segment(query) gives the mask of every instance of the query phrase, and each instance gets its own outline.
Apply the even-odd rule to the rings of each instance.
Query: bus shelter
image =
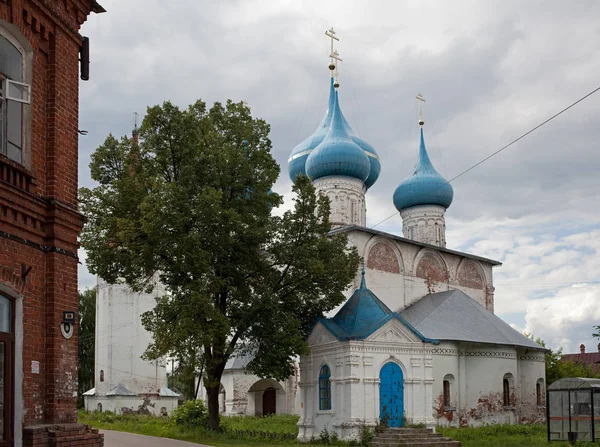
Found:
[[[600,379],[580,378],[565,378],[554,382],[547,388],[547,417],[548,441],[594,441],[600,438]]]

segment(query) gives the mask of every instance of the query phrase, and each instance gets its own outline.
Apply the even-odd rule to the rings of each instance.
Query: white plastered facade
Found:
[[[301,358],[300,367],[301,380],[300,384],[299,439],[305,441],[318,436],[324,430],[337,434],[340,439],[357,439],[363,427],[374,427],[380,420],[380,371],[388,362],[400,366],[404,380],[404,407],[409,410],[405,412],[405,417],[414,423],[422,423],[432,426],[435,422],[430,407],[433,394],[433,372],[432,345],[423,342],[398,320],[393,318],[364,340],[338,341],[320,322],[316,325],[308,339],[312,354]],[[319,377],[321,369],[326,364],[331,372],[331,410],[319,410]]]
[[[156,298],[165,295],[165,289],[157,282],[152,293],[136,293],[124,284],[110,285],[99,278],[97,289],[95,355],[95,388],[84,394],[85,409],[89,411],[99,410],[118,413],[133,412],[149,413],[157,415],[171,412],[178,404],[178,395],[167,389],[167,375],[165,366],[154,362],[148,362],[140,358],[152,340],[151,334],[143,327],[141,320],[142,313],[154,309]]]
[[[219,402],[220,414],[227,416],[241,415],[254,416],[261,416],[266,413],[283,414],[296,414],[297,394],[299,378],[297,364],[295,366],[296,373],[283,381],[261,378],[251,374],[246,374],[242,368],[227,368],[222,375]],[[200,385],[198,397],[206,402],[206,389]],[[270,405],[266,403],[267,395],[270,391],[275,393],[275,400]]]
[[[360,425],[373,426],[379,421],[379,372],[387,360],[400,364],[404,375],[404,418],[406,422],[448,426],[474,426],[495,423],[543,422],[545,407],[545,367],[543,350],[529,349],[509,345],[444,341],[436,345],[424,343],[405,329],[394,339],[383,339],[375,334],[386,333],[387,324],[364,341],[339,341],[319,323],[308,338],[312,354],[301,359],[299,440],[308,440],[326,429],[337,434],[341,439],[356,439]],[[366,263],[366,283],[369,289],[393,311],[399,312],[428,294],[456,289],[462,291],[493,314],[494,305],[492,269],[496,262],[435,246],[366,229],[356,228],[347,231],[348,237]],[[318,411],[318,374],[323,361],[331,367],[332,411],[326,412]],[[359,286],[361,278],[359,273],[345,295],[349,298]],[[509,402],[504,401],[504,377],[509,378],[510,390]],[[444,403],[444,380],[449,384],[449,406]],[[468,321],[458,323],[469,325]]]

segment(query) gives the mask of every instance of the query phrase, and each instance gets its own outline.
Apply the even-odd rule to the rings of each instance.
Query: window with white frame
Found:
[[[9,38],[4,29],[0,28],[0,152],[18,163],[23,163],[24,123],[24,107],[30,103],[31,97],[31,87],[25,82],[25,53],[14,40]]]

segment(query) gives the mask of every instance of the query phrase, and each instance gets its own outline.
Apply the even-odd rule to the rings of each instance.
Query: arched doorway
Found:
[[[403,378],[402,369],[396,364],[391,362],[384,365],[380,372],[380,419],[382,422],[386,421],[388,427],[401,427],[403,423],[404,409]]]
[[[263,394],[262,401],[263,415],[276,414],[276,389],[270,387],[265,390]]]

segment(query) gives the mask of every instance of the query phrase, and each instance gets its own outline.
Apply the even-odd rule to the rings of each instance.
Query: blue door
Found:
[[[388,427],[401,427],[403,422],[404,408],[403,383],[403,376],[401,368],[396,363],[388,363],[381,369],[380,376],[380,419],[382,422],[387,420]]]

